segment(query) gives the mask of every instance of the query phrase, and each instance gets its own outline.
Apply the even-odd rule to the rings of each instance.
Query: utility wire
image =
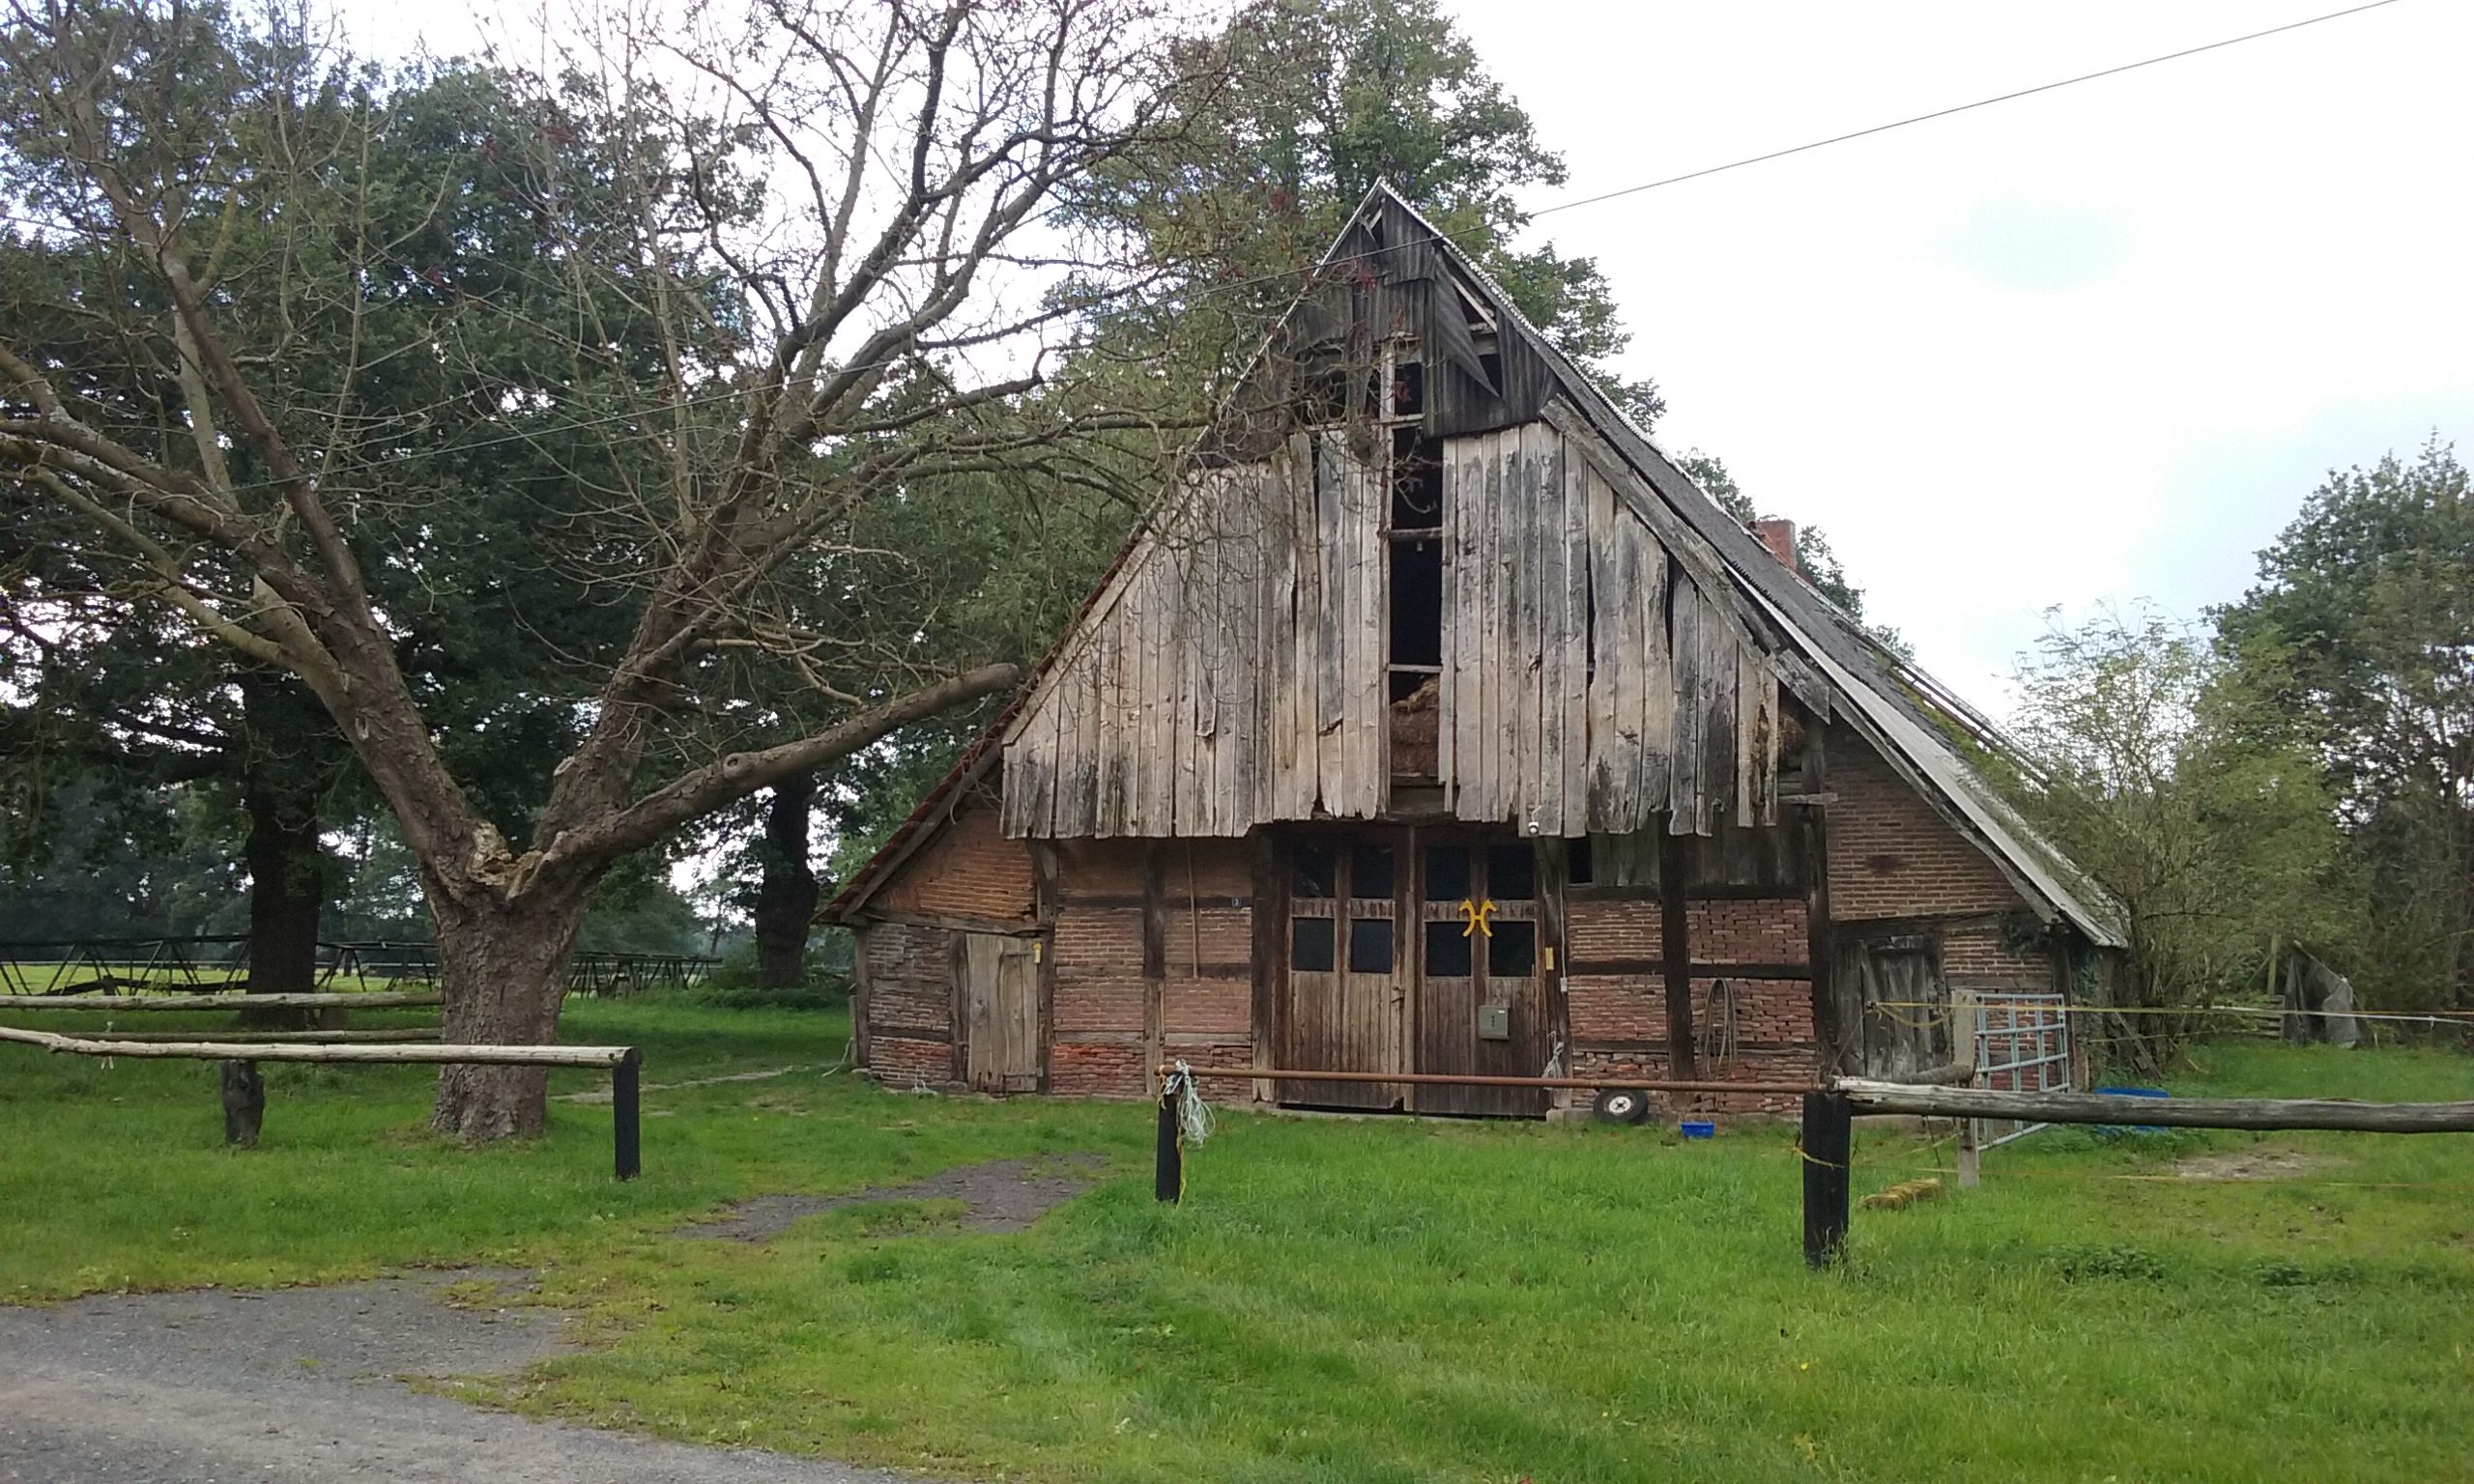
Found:
[[[2398,0],[2372,0],[2364,4],[2257,31],[1924,113],[1809,142],[1606,192],[1549,205],[1528,214],[1532,218],[1595,205],[1759,163],[1769,161],[2075,85],[2213,51],[2382,8]]]
[[[2087,82],[2206,53],[2384,8],[2399,0],[2371,0],[2363,4],[2201,44],[1813,141],[1539,208],[1526,214],[1526,220],[1622,199],[1653,190]],[[1276,283],[1305,279],[1324,269],[1378,256],[1389,248],[1328,259],[1312,266],[1198,286],[1183,294],[1188,300]],[[634,420],[646,414],[623,413],[552,427],[516,432],[453,447],[449,452],[466,453],[508,443]],[[657,411],[668,412],[743,396],[746,388],[734,387],[667,405]],[[1474,227],[1454,232],[1437,229],[1432,242],[1479,236],[1489,228]],[[1130,288],[1095,296],[1091,308],[1141,291]],[[269,479],[231,486],[233,492],[271,487],[282,482]]]

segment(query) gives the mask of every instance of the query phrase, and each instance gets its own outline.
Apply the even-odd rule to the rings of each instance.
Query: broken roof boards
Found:
[[[1375,818],[1394,801],[1392,557],[1402,537],[1439,539],[1443,553],[1433,795],[1451,817],[1549,837],[1667,829],[1693,834],[1775,821],[1783,692],[1811,716],[1846,722],[2005,873],[2042,916],[2065,919],[2099,946],[2121,942],[2109,903],[1987,788],[1920,698],[1898,679],[1859,631],[1719,508],[1534,329],[1469,257],[1385,186],[1365,201],[1185,471],[1006,718],[835,905],[849,912],[1001,745],[1003,829],[1016,838],[1233,837],[1280,820]],[[1430,533],[1395,528],[1391,488],[1409,439],[1442,468],[1441,528]]]

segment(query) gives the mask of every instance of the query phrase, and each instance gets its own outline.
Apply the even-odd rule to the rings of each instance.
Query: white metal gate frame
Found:
[[[1975,1087],[2006,1091],[2044,1092],[2071,1090],[2071,1076],[2068,1017],[2062,994],[2015,991],[1975,991]],[[1992,1148],[2050,1126],[2004,1120],[1978,1120],[1975,1132],[1977,1148]]]

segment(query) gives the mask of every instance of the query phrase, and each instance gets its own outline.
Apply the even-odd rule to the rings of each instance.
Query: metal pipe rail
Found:
[[[1188,1067],[1184,1070],[1194,1078],[1236,1081],[1275,1080],[1552,1089],[1621,1089],[1664,1092],[1799,1095],[1816,1091],[1814,1083],[1666,1080],[1615,1077],[1530,1077],[1508,1075],[1241,1069]],[[1178,1070],[1172,1064],[1157,1068],[1158,1074],[1165,1077]]]

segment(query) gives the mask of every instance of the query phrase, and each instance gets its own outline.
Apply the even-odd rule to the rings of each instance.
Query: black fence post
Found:
[[[613,1069],[614,1133],[616,1179],[625,1181],[636,1178],[641,1172],[640,1123],[640,1077],[641,1050],[630,1046]]]
[[[1850,1218],[1852,1110],[1847,1095],[1818,1091],[1803,1095],[1800,1150],[1803,1178],[1803,1248],[1807,1264],[1817,1269],[1831,1265],[1841,1258]]]
[[[1157,1202],[1177,1203],[1181,1200],[1183,1178],[1181,1150],[1178,1131],[1177,1098],[1174,1089],[1163,1092],[1157,1106],[1157,1147],[1155,1172],[1155,1195]]]

